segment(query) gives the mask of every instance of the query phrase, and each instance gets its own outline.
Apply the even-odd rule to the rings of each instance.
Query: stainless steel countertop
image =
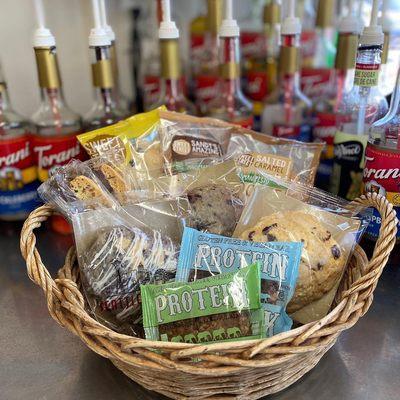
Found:
[[[53,321],[47,311],[45,299],[41,290],[28,279],[24,262],[19,251],[18,230],[0,223],[0,400],[68,400],[73,399],[86,400],[165,399],[161,396],[149,392],[130,381],[109,362],[92,352],[76,337]],[[376,291],[374,303],[366,316],[352,329],[342,334],[338,342],[312,371],[291,387],[280,393],[267,398],[271,400],[305,399],[326,400],[391,400],[400,399],[400,252],[398,247],[382,276]],[[70,242],[67,238],[50,234],[43,230],[38,236],[39,248],[44,257],[45,264],[53,274],[61,264]]]

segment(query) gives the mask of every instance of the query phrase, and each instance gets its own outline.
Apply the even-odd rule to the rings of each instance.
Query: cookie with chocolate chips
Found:
[[[294,295],[288,306],[288,312],[292,313],[319,299],[329,292],[341,276],[345,262],[343,252],[339,245],[333,237],[332,232],[314,215],[300,211],[291,211],[283,213],[276,213],[262,218],[257,225],[244,231],[239,238],[257,242],[266,242],[277,241],[288,242],[297,241],[304,244],[299,270],[299,275]]]
[[[205,232],[231,237],[242,212],[243,208],[243,203],[239,196],[235,194],[233,190],[228,185],[213,185],[196,188],[187,193],[188,200],[191,208],[191,216],[189,220],[190,227]]]

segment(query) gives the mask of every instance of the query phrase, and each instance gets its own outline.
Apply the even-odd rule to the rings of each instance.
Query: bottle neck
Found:
[[[220,55],[219,59],[220,77],[220,81],[222,86],[223,92],[229,91],[229,93],[241,92],[240,77],[240,62],[239,37],[220,37],[220,47],[219,51]]]
[[[281,8],[280,4],[276,1],[270,1],[264,8],[264,34],[266,39],[267,49],[267,58],[277,58],[279,54],[279,50],[281,30]]]
[[[356,57],[358,42],[358,35],[355,33],[339,33],[337,51],[335,61],[335,112],[338,110],[339,106],[343,100],[344,93],[352,86],[354,79],[354,72]]]
[[[6,82],[2,79],[0,79],[0,113],[1,113],[10,109],[11,109],[11,105],[10,105],[7,87]]]
[[[282,35],[279,57],[279,71],[280,91],[284,93],[285,98],[288,94],[287,90],[290,90],[290,94],[294,95],[296,91],[299,91],[299,54],[299,39],[298,35]]]
[[[161,68],[161,78],[165,80],[175,80],[177,81],[181,79],[181,67],[179,49],[179,44],[178,39],[161,39],[160,42]]]
[[[365,97],[369,94],[371,89],[378,86],[380,66],[381,66],[381,61],[382,45],[365,46],[361,45],[358,49],[356,59],[354,82],[354,87],[359,90],[360,95]]]
[[[162,90],[167,102],[171,99],[180,99],[185,96],[184,95],[185,90],[184,85],[183,78],[177,79],[162,78],[162,82],[161,83],[163,90]]]

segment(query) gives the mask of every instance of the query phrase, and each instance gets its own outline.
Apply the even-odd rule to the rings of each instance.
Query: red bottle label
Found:
[[[370,145],[368,145],[366,149],[365,158],[366,162],[363,174],[363,179],[366,191],[376,192],[387,196],[390,201],[396,206],[400,206],[400,151],[383,149]]]
[[[207,103],[216,97],[218,93],[218,80],[219,80],[218,76],[200,75],[195,78],[196,80],[196,100],[202,103]]]
[[[259,58],[266,58],[266,42],[264,34],[261,32],[255,32],[243,31],[240,36],[241,54],[244,59]]]
[[[144,98],[144,103],[148,106],[157,102],[160,96],[160,79],[158,76],[152,75],[146,75],[144,78],[143,94]]]
[[[334,70],[327,68],[303,68],[301,71],[301,88],[304,94],[311,98],[321,97],[326,96],[329,92],[331,88],[334,83]]]
[[[316,52],[316,47],[317,43],[316,38],[316,32],[314,31],[304,31],[301,33],[300,42],[300,48],[302,60],[303,64],[307,64],[310,60],[312,60]]]
[[[363,174],[364,192],[374,192],[384,196],[395,206],[398,219],[400,216],[400,150],[392,150],[384,149],[368,144],[365,154],[365,158],[366,162]],[[373,214],[370,218],[370,223],[367,229],[367,234],[371,237],[375,238],[379,235],[379,231],[381,222],[381,218],[378,212],[374,209]],[[397,240],[400,240],[400,231],[398,228],[397,234]]]
[[[267,93],[267,74],[263,71],[248,71],[246,75],[246,85],[245,90],[248,97],[254,101],[262,101],[266,97]]]
[[[31,144],[29,134],[12,139],[0,140],[0,215],[22,213],[27,213],[34,209],[38,204],[36,190],[38,185],[37,178],[37,171],[32,153]]]
[[[273,127],[273,136],[284,138],[290,138],[297,137],[300,133],[300,127],[298,126],[293,126],[279,125],[275,124]]]
[[[190,41],[190,48],[191,62],[198,61],[203,57],[203,54],[205,50],[205,36],[201,34],[191,34]]]
[[[33,152],[38,170],[38,179],[43,182],[48,179],[49,171],[54,167],[67,164],[70,160],[74,159],[85,160],[85,153],[76,138],[75,134],[70,134],[70,135],[58,137],[57,136],[45,137],[35,135],[33,138]]]
[[[290,126],[282,124],[273,124],[273,130],[272,134],[277,137],[293,139],[305,142],[311,142],[311,127],[306,124],[295,126]]]
[[[253,116],[250,117],[242,120],[237,120],[231,123],[238,125],[244,128],[251,129],[252,129],[253,125]]]
[[[336,115],[332,113],[316,113],[316,123],[313,132],[314,138],[329,145],[333,145],[333,142],[336,131]],[[333,153],[332,156],[333,158]]]

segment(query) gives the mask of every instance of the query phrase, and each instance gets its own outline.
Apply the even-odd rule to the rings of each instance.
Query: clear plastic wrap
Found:
[[[158,203],[143,205],[128,205],[121,207],[120,203],[112,196],[86,163],[75,161],[54,171],[52,177],[40,187],[39,192],[43,200],[57,206],[72,222],[83,287],[87,301],[94,315],[102,322],[121,332],[143,336],[141,320],[140,285],[147,283],[164,283],[175,278],[180,239],[182,232],[180,218],[173,214],[178,206],[172,203],[164,204]]]
[[[244,194],[244,184],[240,181],[234,161],[228,161],[215,164],[204,168],[157,179],[153,179],[142,184],[146,189],[147,193],[151,193],[157,197],[178,197],[182,199],[186,197],[189,207],[186,223],[189,226],[202,231],[227,236],[231,236],[240,217],[244,204],[245,199]]]
[[[273,155],[277,158],[287,159],[293,158],[289,163],[289,168],[283,171],[285,176],[313,186],[321,153],[324,147],[323,143],[304,143],[293,140],[278,138],[258,133],[248,129],[211,118],[202,118],[166,111],[160,111],[161,126],[171,127],[172,134],[164,136],[166,141],[162,148],[168,166],[171,162],[171,138],[174,134],[186,135],[188,129],[196,133],[196,128],[210,133],[207,139],[213,138],[214,141],[219,143],[224,160],[245,155]],[[190,165],[186,165],[191,156],[189,147],[184,139],[179,148],[186,154],[180,155],[183,159],[183,167],[189,169]],[[211,155],[208,160],[202,162],[200,157],[191,161],[201,166],[219,161],[222,157],[215,157]],[[226,148],[226,135],[229,135],[228,144]]]
[[[230,127],[218,127],[181,121],[179,122],[161,119],[160,134],[161,132],[161,145],[164,161],[164,169],[167,174],[174,174],[188,171],[209,165],[215,162],[222,161],[226,155],[231,129]]]
[[[277,241],[300,242],[304,244],[299,271],[299,276],[294,295],[288,306],[288,311],[293,319],[303,324],[322,318],[329,310],[347,263],[356,243],[360,238],[367,225],[366,219],[358,216],[365,211],[361,207],[357,207],[320,190],[296,183],[275,179],[276,183],[282,187],[286,185],[287,190],[275,189],[266,186],[256,185],[253,193],[247,203],[233,236],[246,240],[257,242],[273,242]]]
[[[249,134],[232,134],[230,140],[227,152],[227,157],[233,157],[241,168],[242,172],[241,179],[247,183],[263,183],[262,174],[257,173],[257,170],[261,170],[268,174],[282,178],[286,178],[307,184],[313,184],[315,176],[315,172],[318,166],[320,145],[312,145],[300,142],[293,141],[289,143],[282,143],[278,144],[266,143],[256,139]]]

